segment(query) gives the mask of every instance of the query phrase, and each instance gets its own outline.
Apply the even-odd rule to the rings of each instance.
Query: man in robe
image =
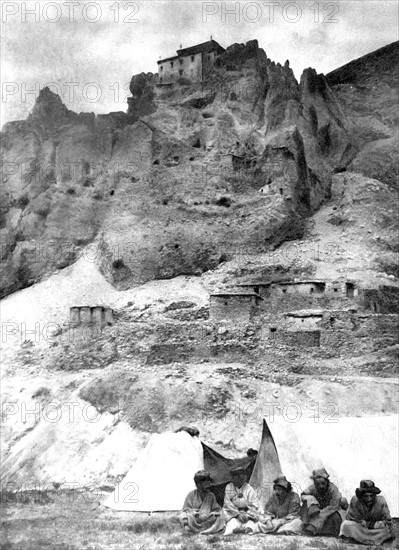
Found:
[[[225,535],[229,535],[233,533],[259,533],[258,522],[262,515],[259,510],[259,500],[256,492],[247,482],[247,475],[244,467],[239,467],[230,471],[233,481],[226,486],[223,510],[226,522],[226,528]]]
[[[342,523],[340,531],[340,537],[362,544],[369,545],[379,545],[388,540],[394,538],[392,527],[392,522],[388,506],[384,498],[378,494],[382,491],[370,480],[362,480],[360,484],[351,500],[346,520]]]
[[[301,512],[301,516],[304,532],[309,535],[334,536],[338,536],[341,524],[344,517],[344,508],[347,509],[347,501],[342,496],[336,485],[329,481],[330,476],[324,468],[313,470],[312,478],[313,482],[301,495],[303,504]]]
[[[298,494],[293,491],[291,483],[283,475],[276,478],[273,482],[273,494],[268,501],[265,506],[264,518],[259,523],[259,531],[263,533],[276,534],[298,534],[302,532],[302,523],[300,517],[301,502]]]
[[[194,476],[194,481],[197,488],[188,494],[183,505],[182,511],[179,517],[180,522],[185,531],[193,533],[210,534],[214,534],[223,531],[225,526],[224,516],[215,496],[209,489],[212,483],[211,475],[205,470],[200,470]]]

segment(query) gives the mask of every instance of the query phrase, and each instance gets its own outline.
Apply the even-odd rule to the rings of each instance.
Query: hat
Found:
[[[321,477],[322,478],[327,479],[330,477],[325,468],[319,468],[321,469],[317,469],[313,470],[312,474],[313,475],[309,477],[314,480],[317,478]]]
[[[366,493],[371,493],[378,494],[382,491],[377,487],[376,487],[374,482],[370,480],[363,480],[361,481],[360,482],[360,487],[356,489],[355,493],[358,498],[363,496]]]
[[[279,486],[287,490],[290,484],[284,475],[277,477],[273,482],[273,483],[275,486]]]
[[[203,481],[208,481],[212,482],[213,481],[211,476],[209,472],[205,470],[199,470],[201,471],[197,471],[194,476],[194,481],[195,483]]]

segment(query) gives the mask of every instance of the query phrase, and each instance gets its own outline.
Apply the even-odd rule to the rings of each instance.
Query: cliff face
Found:
[[[308,69],[298,85],[288,64],[283,67],[270,61],[254,40],[244,45],[236,44],[227,49],[216,68],[201,85],[183,80],[172,87],[155,85],[156,79],[151,73],[133,76],[128,112],[97,116],[70,112],[56,95],[44,88],[28,120],[6,124],[1,141],[5,168],[3,172],[1,235],[2,241],[1,295],[26,286],[75,261],[88,243],[95,243],[96,259],[110,282],[122,289],[150,279],[171,277],[181,274],[198,274],[214,267],[229,257],[229,250],[250,243],[265,249],[301,235],[304,218],[317,208],[329,193],[331,171],[344,162],[349,145],[345,118],[325,78]]]
[[[359,58],[328,74],[326,78],[334,93],[340,102],[347,117],[351,142],[353,143],[354,153],[349,164],[349,169],[380,180],[396,188],[399,174],[399,162],[397,152],[399,146],[398,135],[398,109],[399,77],[398,66],[399,42],[395,42],[376,51]]]

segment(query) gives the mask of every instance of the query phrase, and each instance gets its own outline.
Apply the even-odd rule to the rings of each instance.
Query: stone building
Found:
[[[210,318],[213,320],[222,320],[229,321],[233,323],[248,323],[258,310],[258,304],[262,299],[257,293],[248,291],[236,292],[221,292],[210,294]]]
[[[70,308],[70,324],[72,327],[76,327],[80,325],[91,325],[100,326],[111,325],[113,322],[113,311],[111,308],[102,306],[76,306]]]
[[[172,83],[176,81],[180,78],[185,78],[194,81],[202,81],[215,64],[218,57],[226,50],[215,41],[211,40],[194,46],[177,50],[177,55],[167,58],[158,61],[158,70],[159,84],[163,85]]]

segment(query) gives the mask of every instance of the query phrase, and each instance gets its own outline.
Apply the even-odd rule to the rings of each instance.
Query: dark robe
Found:
[[[303,506],[301,512],[302,523],[306,529],[310,525],[313,529],[311,532],[318,535],[333,536],[338,536],[343,517],[342,518],[341,503],[342,496],[338,488],[330,481],[325,493],[318,492],[313,484],[306,489],[302,494]]]
[[[217,502],[214,494],[208,491],[202,496],[197,489],[190,492],[187,496],[183,505],[183,509],[179,517],[180,521],[183,527],[183,520],[187,519],[188,525],[191,531],[195,533],[210,534],[216,533],[222,531],[225,527],[225,523],[221,508]]]
[[[388,506],[385,500],[382,496],[377,495],[374,505],[370,508],[366,507],[364,503],[355,496],[351,500],[346,520],[341,524],[340,536],[351,539],[362,544],[379,545],[393,537],[392,522]]]

